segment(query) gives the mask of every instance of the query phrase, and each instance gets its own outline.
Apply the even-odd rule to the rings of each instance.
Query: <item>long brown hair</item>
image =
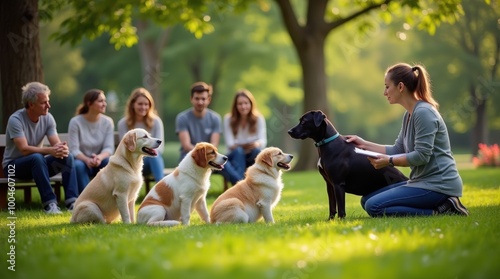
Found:
[[[135,103],[139,97],[144,97],[148,100],[150,105],[148,111],[143,120],[146,126],[149,131],[152,129],[154,121],[154,117],[157,113],[153,97],[147,89],[141,87],[133,90],[128,100],[126,105],[125,116],[127,126],[129,130],[134,128],[136,121],[136,114],[134,108]]]
[[[89,108],[99,97],[102,93],[104,96],[104,91],[103,91],[99,89],[89,89],[85,94],[83,99],[83,103],[78,106],[76,110],[76,115],[85,114],[89,111]]]
[[[408,89],[411,93],[416,92],[418,98],[433,105],[437,110],[439,107],[439,105],[435,99],[433,98],[430,84],[430,78],[427,71],[423,66],[419,65],[412,66],[408,64],[404,63],[398,63],[388,68],[386,74],[393,83],[397,85],[401,81]]]
[[[249,90],[245,89],[241,89],[236,93],[234,97],[231,111],[230,126],[234,136],[237,136],[238,127],[241,121],[242,117],[237,108],[237,99],[241,96],[245,97],[249,100],[251,105],[251,109],[247,118],[247,120],[249,127],[249,132],[253,134],[257,129],[257,119],[260,114],[256,108],[255,103],[255,99],[253,95]]]

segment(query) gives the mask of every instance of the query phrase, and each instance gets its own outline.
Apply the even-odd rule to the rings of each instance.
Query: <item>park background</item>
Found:
[[[442,106],[440,110],[449,127],[453,149],[460,159],[458,166],[464,182],[464,202],[472,214],[467,218],[456,216],[437,216],[430,218],[369,218],[359,205],[359,196],[346,195],[348,216],[344,221],[325,222],[328,204],[323,180],[317,171],[285,173],[283,198],[274,212],[277,223],[271,226],[264,223],[220,226],[205,226],[195,213],[190,227],[160,228],[124,224],[76,226],[69,224],[70,212],[57,216],[46,216],[35,203],[31,205],[17,203],[16,244],[17,272],[7,271],[7,212],[0,212],[1,260],[0,278],[180,278],[496,278],[499,272],[499,171],[493,168],[473,169],[464,164],[477,149],[475,142],[498,143],[500,126],[498,113],[500,33],[498,1],[468,0],[419,1],[361,0],[291,0],[304,27],[306,4],[329,3],[324,19],[336,21],[376,3],[391,3],[385,11],[377,9],[343,25],[329,34],[324,45],[327,102],[319,103],[342,134],[355,133],[378,142],[392,143],[398,132],[403,111],[401,107],[388,105],[383,95],[383,75],[387,66],[400,61],[425,64],[431,75],[435,96]],[[40,3],[40,25],[31,24],[27,15],[19,32],[4,33],[8,11],[0,10],[0,57],[2,100],[19,95],[22,82],[13,90],[4,90],[8,74],[19,68],[19,52],[7,56],[3,47],[20,48],[39,37],[44,81],[52,89],[51,110],[58,122],[59,132],[67,132],[67,124],[86,90],[98,87],[108,95],[108,114],[116,121],[121,117],[128,94],[137,86],[158,87],[157,105],[164,123],[168,148],[165,158],[167,165],[176,164],[178,143],[174,131],[175,114],[189,107],[189,85],[200,79],[214,84],[215,92],[211,108],[222,114],[228,111],[233,94],[238,88],[246,87],[255,94],[259,108],[267,119],[269,144],[298,152],[300,141],[292,141],[285,132],[297,121],[316,92],[304,91],[300,61],[282,21],[277,3],[286,4],[288,0],[226,1],[185,0],[167,1],[131,0],[112,1],[30,0],[1,0],[0,9],[11,3]],[[135,19],[114,35],[83,36],[72,44],[61,44],[53,38],[54,32],[64,31],[64,20],[74,18],[77,30],[95,26],[80,18],[82,14],[102,28],[101,20],[121,17],[133,3],[150,4],[166,3],[177,12],[183,24]],[[453,25],[435,21],[445,19],[428,8],[408,8],[416,4],[460,10]],[[221,191],[220,177],[214,179],[207,199],[210,206]],[[115,43],[133,27],[141,34],[138,42],[124,40],[121,46]],[[144,66],[144,53],[157,57],[159,68]],[[189,24],[198,23],[196,11],[204,10],[199,28]],[[3,100],[1,121],[4,126],[7,103]],[[141,42],[151,42],[152,49],[142,51]],[[244,10],[235,4],[241,2],[250,3]],[[425,29],[419,29],[419,20],[427,24]],[[20,72],[25,79],[33,77],[27,72]],[[92,7],[101,13],[90,13]],[[309,140],[305,145],[315,148]],[[225,3],[224,9],[215,6]],[[407,8],[397,7],[404,2]]]
[[[293,141],[286,133],[305,111],[303,104],[312,93],[303,90],[302,68],[296,51],[284,25],[277,2],[285,1],[249,1],[245,8],[236,5],[237,1],[227,1],[223,9],[213,6],[226,1],[200,2],[207,5],[199,17],[206,26],[197,29],[184,22],[162,24],[145,18],[134,20],[131,25],[140,40],[119,43],[107,32],[101,35],[86,32],[79,40],[72,41],[60,35],[69,28],[62,21],[75,17],[78,1],[39,1],[41,19],[39,25],[40,47],[44,81],[52,90],[50,112],[56,117],[60,134],[67,132],[68,123],[87,89],[98,88],[106,92],[108,104],[107,114],[117,122],[123,115],[124,107],[129,94],[135,87],[155,88],[156,106],[164,124],[167,150],[164,156],[167,167],[173,167],[177,162],[179,146],[175,132],[175,115],[190,107],[189,86],[200,79],[215,86],[211,108],[222,115],[229,112],[233,96],[237,89],[247,88],[255,95],[258,108],[267,120],[268,144],[296,153],[300,145],[313,143]],[[478,143],[492,144],[500,142],[500,115],[498,110],[500,85],[499,57],[500,35],[500,11],[497,1],[467,0],[463,1],[441,1],[460,4],[451,23],[443,22],[421,29],[418,21],[413,21],[409,7],[389,10],[392,16],[388,21],[386,11],[372,11],[335,29],[327,36],[324,44],[327,104],[321,105],[341,134],[357,134],[372,141],[389,144],[395,140],[401,126],[402,106],[390,106],[384,96],[384,72],[388,66],[400,62],[424,65],[430,73],[434,96],[440,104],[440,111],[448,126],[454,153],[476,155]],[[329,1],[325,19],[339,17],[376,1]],[[103,13],[113,10],[118,14],[130,1],[112,4],[102,0],[93,2],[96,7],[104,5],[108,9],[90,18],[97,20],[111,15]],[[305,23],[306,1],[291,1],[298,16],[298,22]],[[20,92],[1,92],[1,94],[20,94]],[[419,1],[424,6],[433,2]],[[426,9],[418,11],[425,15]],[[89,28],[82,24],[81,29]]]

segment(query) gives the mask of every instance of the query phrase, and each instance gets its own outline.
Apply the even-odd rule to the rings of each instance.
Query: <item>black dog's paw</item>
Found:
[[[329,221],[330,221],[335,219],[335,215],[330,215],[328,219],[326,220]]]

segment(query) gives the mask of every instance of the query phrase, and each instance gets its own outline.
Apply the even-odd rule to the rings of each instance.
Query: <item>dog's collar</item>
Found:
[[[315,143],[315,146],[318,147],[336,139],[336,138],[340,136],[340,134],[338,133],[334,135],[328,138],[327,138]]]

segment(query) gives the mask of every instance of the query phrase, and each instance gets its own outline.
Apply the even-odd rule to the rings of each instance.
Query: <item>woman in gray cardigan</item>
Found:
[[[90,181],[97,173],[101,169],[108,164],[109,158],[114,152],[114,123],[111,117],[104,115],[107,106],[106,99],[103,91],[98,89],[91,89],[86,92],[84,96],[83,103],[78,106],[75,116],[70,120],[68,128],[69,140],[68,145],[71,153],[75,158],[75,167],[77,174],[77,181],[79,193],[81,193]]]
[[[404,182],[394,184],[362,197],[361,202],[362,206],[371,217],[386,216],[397,216],[451,214],[467,216],[469,212],[461,203],[458,197],[462,197],[462,180],[458,172],[451,150],[447,128],[438,110],[438,103],[433,99],[427,71],[422,65],[411,66],[407,64],[401,63],[391,66],[387,71],[385,77],[385,88],[384,95],[391,104],[399,104],[406,109],[402,123],[402,127],[394,145],[383,145],[367,141],[355,135],[346,136],[347,142],[351,142],[360,148],[377,152],[388,155],[380,155],[376,158],[368,158],[373,166],[378,169],[388,166],[402,166],[411,168],[410,179]]]

